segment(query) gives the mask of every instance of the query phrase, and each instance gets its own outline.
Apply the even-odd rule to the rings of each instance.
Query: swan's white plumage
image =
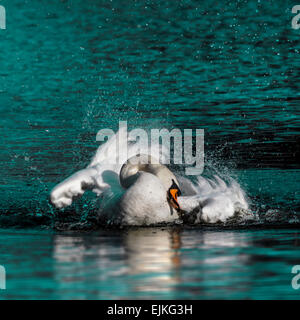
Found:
[[[146,225],[158,223],[169,223],[174,221],[179,218],[177,213],[169,204],[167,200],[167,190],[159,178],[151,173],[145,172],[139,172],[138,177],[134,184],[124,193],[118,205],[119,211],[123,216],[123,223],[130,225]]]
[[[147,161],[148,156],[144,155],[138,155],[129,159],[122,167],[120,173],[120,181],[124,188],[121,196],[112,198],[113,203],[108,204],[101,217],[114,224],[133,225],[147,225],[161,223],[168,223],[176,221],[179,217],[177,211],[170,206],[167,197],[167,192],[174,180],[178,183],[174,174],[166,167],[160,164],[142,163],[142,160]],[[54,188],[51,194],[51,201],[56,207],[61,208],[71,204],[73,197],[82,195],[86,189],[91,189],[96,186],[97,176],[97,171],[93,166],[76,173]],[[129,161],[138,161],[133,164]],[[151,156],[148,161],[152,161]]]
[[[197,212],[195,223],[202,222],[210,223],[223,222],[234,215],[238,209],[247,210],[248,206],[245,194],[238,184],[233,180],[228,184],[216,175],[210,179],[199,176],[196,182],[192,183],[188,178],[180,176],[176,177],[167,167],[159,164],[154,164],[147,168],[141,166],[139,168],[129,165],[128,160],[122,168],[116,153],[116,142],[123,144],[128,140],[122,141],[122,131],[112,137],[103,145],[99,148],[90,165],[85,169],[79,171],[56,186],[51,193],[51,202],[59,209],[70,205],[75,197],[80,196],[89,188],[99,195],[102,194],[101,205],[99,212],[100,218],[111,223],[131,225],[146,225],[167,222],[174,222],[179,219],[178,213],[168,203],[166,194],[174,179],[184,195],[177,199],[181,209],[187,213]],[[135,158],[137,154],[151,154],[148,150],[148,145],[144,148],[131,143],[128,147],[128,159]],[[152,150],[159,149],[161,146],[151,146]],[[120,179],[125,188],[121,187]],[[164,157],[164,149],[161,153]]]

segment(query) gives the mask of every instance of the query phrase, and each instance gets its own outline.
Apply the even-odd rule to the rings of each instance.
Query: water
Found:
[[[224,231],[171,228],[137,228],[123,231],[100,231],[85,234],[71,233],[57,233],[26,230],[2,230],[0,234],[1,246],[1,261],[5,261],[7,273],[7,291],[1,291],[1,298],[8,299],[154,299],[254,299],[299,299],[299,291],[292,289],[291,282],[294,276],[291,272],[291,266],[299,262],[299,233],[294,230],[282,230]]]
[[[299,224],[299,129],[299,31],[291,28],[291,9],[295,3],[291,1],[241,1],[224,3],[188,1],[51,1],[3,1],[7,16],[7,30],[0,30],[0,118],[1,138],[0,195],[1,264],[7,268],[9,289],[0,297],[53,298],[85,297],[92,298],[155,297],[184,298],[298,298],[299,293],[291,288],[291,267],[299,262],[297,247]],[[56,184],[76,171],[87,166],[99,145],[95,140],[96,133],[103,128],[117,129],[119,120],[127,120],[130,128],[201,128],[205,130],[206,174],[213,168],[223,176],[233,177],[247,194],[252,210],[260,216],[254,225],[241,225],[230,231],[218,225],[212,231],[184,227],[152,233],[153,229],[137,231],[73,231],[66,235],[64,230],[75,224],[75,230],[94,226],[90,206],[94,198],[90,193],[62,213],[52,208],[48,199],[50,191]],[[156,240],[166,256],[159,254],[154,267],[147,266],[135,271],[131,261],[143,261],[143,256],[157,251],[152,247]],[[130,250],[130,234],[141,239],[141,247]],[[65,250],[66,262],[60,260],[62,246]],[[181,243],[178,248],[172,248],[174,240]],[[174,262],[178,252],[180,263]],[[74,251],[79,258],[73,261]]]

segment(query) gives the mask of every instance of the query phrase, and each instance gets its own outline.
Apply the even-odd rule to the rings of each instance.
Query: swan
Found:
[[[148,145],[143,150],[139,144],[128,144],[128,158],[125,162],[116,156],[116,144],[118,140],[122,147],[128,142],[122,140],[127,135],[122,135],[122,128],[118,133],[110,138],[106,143],[100,146],[88,167],[75,173],[54,187],[50,195],[50,201],[57,208],[63,208],[71,205],[74,199],[83,195],[86,190],[91,190],[99,196],[98,208],[99,220],[105,224],[122,225],[152,225],[166,223],[186,222],[195,224],[200,223],[212,223],[225,222],[237,213],[246,219],[252,219],[252,214],[248,210],[248,201],[244,192],[234,180],[228,185],[218,176],[209,179],[199,175],[194,183],[189,179],[180,175],[175,176],[172,171],[149,154]]]
[[[176,222],[180,219],[181,209],[177,199],[181,194],[178,180],[171,170],[164,165],[160,164],[156,159],[149,155],[143,154],[139,154],[132,157],[125,162],[121,168],[119,175],[119,182],[120,192],[116,192],[110,203],[105,208],[101,213],[101,219],[112,222],[113,224],[132,225],[145,225]],[[85,190],[94,188],[96,184],[97,169],[93,168],[87,168],[76,173],[68,179],[54,188],[51,193],[51,202],[55,207],[60,208],[70,205],[74,197],[77,197],[83,194]]]

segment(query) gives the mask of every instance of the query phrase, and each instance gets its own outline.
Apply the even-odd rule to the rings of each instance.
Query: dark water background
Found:
[[[0,225],[1,239],[0,264],[6,266],[11,289],[5,292],[5,297],[39,297],[66,298],[75,296],[79,298],[169,297],[194,298],[272,298],[299,297],[299,292],[290,288],[291,266],[300,262],[298,229],[299,195],[299,101],[300,31],[291,28],[293,1],[121,1],[87,1],[4,0],[0,2],[7,10],[7,30],[0,30]],[[205,128],[205,149],[206,161],[235,177],[246,191],[254,209],[260,214],[260,231],[253,229],[226,231],[217,227],[215,231],[182,229],[179,238],[183,246],[172,248],[173,231],[159,232],[157,250],[165,248],[167,263],[158,250],[157,270],[146,266],[135,272],[131,270],[131,257],[126,257],[128,231],[84,235],[52,233],[56,226],[66,221],[86,222],[91,211],[85,197],[62,216],[49,205],[48,198],[51,188],[65,177],[86,166],[97,147],[96,134],[102,127],[117,130],[119,120],[127,120],[130,128]],[[137,264],[147,256],[148,244],[153,252],[151,231],[141,229],[142,244],[133,260]],[[169,279],[148,291],[146,280],[157,276]],[[228,266],[228,273],[217,274],[214,265]],[[268,229],[274,223],[293,229]],[[173,265],[173,257],[179,252],[181,263]],[[66,257],[67,261],[60,261],[60,245]],[[211,245],[205,246],[206,237],[214,239]],[[21,285],[24,277],[32,291]],[[97,265],[89,275],[88,264]],[[218,259],[210,265],[204,259]],[[76,284],[76,276],[83,281]],[[175,272],[183,273],[176,279]],[[226,240],[232,244],[224,247]]]

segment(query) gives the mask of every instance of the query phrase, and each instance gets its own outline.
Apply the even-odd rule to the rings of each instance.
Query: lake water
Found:
[[[291,266],[299,264],[300,254],[299,231],[282,229],[278,230],[213,230],[183,229],[175,228],[138,228],[122,231],[99,231],[91,233],[57,233],[27,230],[0,230],[1,249],[0,258],[5,264],[7,276],[6,290],[0,290],[0,297],[6,299],[299,299],[300,293],[292,287],[291,283],[294,276],[291,272]]]
[[[299,298],[300,291],[291,288],[291,268],[299,263],[299,188],[300,176],[299,161],[299,100],[300,31],[291,29],[293,1],[240,1],[223,3],[190,1],[87,1],[3,0],[0,4],[6,8],[6,30],[0,30],[0,162],[0,264],[7,269],[7,290],[0,291],[0,298],[51,298],[55,299],[82,298],[96,299],[113,298],[213,298],[259,298]],[[212,169],[221,175],[234,177],[246,192],[253,212],[259,217],[254,223],[231,227],[183,226],[113,230],[96,229],[91,218],[93,195],[89,194],[63,212],[53,209],[49,202],[49,192],[59,181],[87,165],[99,145],[95,138],[101,128],[111,128],[116,131],[120,120],[127,120],[129,128],[200,128],[205,130],[205,174],[209,175]]]

